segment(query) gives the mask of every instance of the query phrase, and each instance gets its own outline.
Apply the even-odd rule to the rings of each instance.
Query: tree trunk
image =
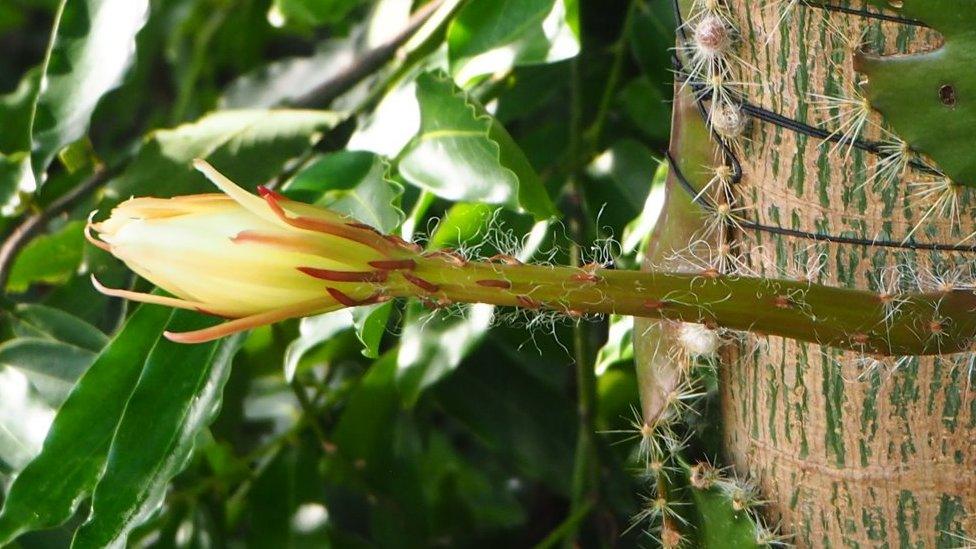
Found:
[[[770,516],[798,547],[960,547],[976,535],[976,393],[968,390],[973,354],[883,360],[773,337],[761,337],[724,354],[720,380],[725,452],[738,471],[758,479]],[[873,179],[879,157],[838,146],[754,119],[738,144],[743,178],[734,188],[739,215],[759,224],[816,234],[902,242],[933,204],[911,184],[918,176],[909,171],[892,183]],[[797,5],[777,28],[785,1],[728,0],[727,4],[741,31],[738,69],[747,102],[808,124],[833,129],[850,117],[830,120],[844,110],[822,108],[814,94],[847,97],[858,76],[853,70],[851,43],[861,36],[879,52],[888,54],[929,50],[941,40],[934,32]],[[881,290],[896,266],[907,277],[931,284],[960,265],[970,281],[974,255],[859,244],[838,244],[765,230],[745,229],[732,235],[750,270],[767,277],[807,278],[814,283]],[[701,185],[709,176],[692,164],[703,156],[682,140],[701,122],[686,92],[677,96],[672,152],[689,179]],[[960,195],[961,226],[953,231],[948,219],[938,211],[913,234],[917,241],[955,243],[975,230],[973,201],[968,192]],[[675,203],[688,200],[672,179],[660,234],[671,234],[651,252],[651,262],[686,244],[690,232],[668,227],[669,214],[687,209]],[[654,377],[649,338],[658,337],[657,323],[643,323],[638,349],[643,381]],[[861,137],[880,141],[882,118],[874,113]],[[654,412],[644,391],[645,417]]]

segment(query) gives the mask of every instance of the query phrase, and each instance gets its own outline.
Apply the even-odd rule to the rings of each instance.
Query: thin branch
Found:
[[[5,288],[8,280],[13,263],[22,248],[26,245],[44,229],[49,221],[69,209],[106,182],[120,170],[101,167],[89,178],[51,203],[47,208],[31,215],[12,231],[0,247],[0,288]]]
[[[434,13],[442,4],[444,0],[433,0],[421,8],[414,14],[404,29],[386,42],[368,51],[329,80],[323,83],[295,101],[294,106],[305,107],[320,106],[327,105],[350,89],[378,69],[393,57],[396,52]]]

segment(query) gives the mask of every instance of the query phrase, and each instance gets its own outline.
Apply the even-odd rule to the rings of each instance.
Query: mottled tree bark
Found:
[[[874,362],[870,357],[772,337],[762,337],[724,353],[720,382],[726,456],[741,471],[758,479],[771,516],[799,547],[959,547],[965,543],[958,535],[976,539],[976,392],[968,390],[971,355],[920,357]],[[744,176],[734,189],[741,216],[768,225],[813,233],[901,242],[933,203],[917,195],[910,171],[893,184],[871,179],[879,158],[754,120],[746,130],[739,154]],[[814,95],[845,96],[859,77],[852,68],[853,45],[861,35],[877,51],[887,54],[928,50],[941,40],[931,31],[798,6],[777,28],[782,2],[727,1],[742,34],[737,52],[746,64],[737,67],[748,102],[818,127],[836,128],[838,110],[823,109]],[[879,290],[883,273],[895,266],[924,283],[957,265],[971,269],[975,256],[959,252],[934,252],[865,245],[837,244],[747,229],[734,235],[734,242],[744,254],[749,269],[763,276],[807,278],[815,283]],[[974,201],[968,192],[960,194],[961,225],[953,229],[945,216],[936,213],[914,233],[917,241],[954,243],[976,230]],[[646,338],[637,344],[643,379],[654,379],[652,349],[660,332],[656,324],[638,323]],[[672,152],[679,157],[688,150],[681,140],[695,124],[686,96],[675,104],[686,116],[676,115]],[[682,231],[664,227],[651,260],[681,246]],[[671,181],[668,210],[682,210],[672,202],[685,199]],[[881,140],[881,128],[870,124],[861,137]],[[702,183],[709,175],[686,166],[688,178]],[[875,114],[872,123],[883,124]]]
[[[952,534],[976,534],[976,401],[968,390],[968,356],[911,358],[892,373],[880,369],[866,375],[859,355],[769,337],[767,345],[732,362],[723,369],[723,406],[727,451],[738,468],[755,473],[771,506],[801,547],[842,546],[957,547],[963,542]],[[851,153],[767,124],[756,124],[742,156],[744,174],[740,196],[750,213],[766,224],[826,234],[902,240],[931,204],[913,195],[909,174],[895,185],[866,184],[878,159],[857,150]],[[729,2],[743,33],[742,57],[759,71],[742,70],[750,102],[815,125],[836,126],[827,119],[835,113],[811,105],[811,93],[842,97],[855,78],[850,50],[843,41],[864,34],[886,53],[921,50],[938,42],[930,33],[807,8],[796,8],[791,18],[775,30],[776,11],[747,0]],[[876,288],[884,267],[899,266],[920,277],[972,259],[951,254],[820,243],[783,236],[750,233],[740,241],[762,274],[789,273],[833,285]],[[917,234],[919,240],[957,241],[944,217],[937,215]],[[973,209],[967,204],[961,217],[966,235],[973,230]],[[815,257],[824,257],[822,272],[810,272],[819,262]],[[878,130],[868,129],[866,137],[880,138]]]

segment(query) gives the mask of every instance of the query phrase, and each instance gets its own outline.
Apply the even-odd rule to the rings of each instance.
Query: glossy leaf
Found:
[[[623,234],[625,225],[638,216],[651,188],[659,163],[645,146],[633,140],[621,140],[596,157],[588,167],[586,172],[590,179],[584,187],[588,205],[595,212],[599,212],[599,229],[614,238],[619,238]]]
[[[288,58],[274,61],[233,81],[226,89],[221,101],[224,108],[234,109],[249,108],[268,108],[292,103],[312,91],[319,85],[334,77],[352,62],[356,53],[355,43],[350,38],[324,41],[311,56]]]
[[[595,366],[598,375],[602,374],[615,364],[633,360],[633,318],[624,316],[612,315],[610,319],[609,331],[607,340],[598,353]]]
[[[84,320],[58,309],[38,304],[24,304],[17,306],[7,313],[11,318],[12,328],[15,334],[21,337],[35,337],[64,342],[94,352],[99,352],[109,340],[104,333]]]
[[[0,345],[0,364],[15,368],[23,373],[44,397],[45,401],[52,406],[59,406],[67,397],[76,382],[92,363],[96,356],[95,352],[69,344],[49,339],[24,337],[8,340]]]
[[[34,397],[34,392],[26,376],[14,369],[0,366],[0,470],[20,471],[40,451],[44,438],[54,417],[54,411]]]
[[[409,182],[451,201],[470,201],[505,205],[513,209],[527,211],[537,219],[551,218],[556,212],[537,175],[522,152],[502,126],[462,92],[443,73],[426,73],[416,79],[416,92],[421,114],[420,132],[401,153],[399,167],[401,175]]]
[[[577,0],[473,0],[462,8],[450,26],[448,33],[448,52],[453,74],[459,83],[464,84],[479,76],[502,73],[518,65],[529,65],[555,62],[574,57],[580,50]]]
[[[40,79],[40,68],[35,68],[28,71],[21,79],[16,89],[6,95],[0,97],[0,119],[4,120],[0,132],[0,216],[7,217],[19,212],[23,205],[22,195],[35,192],[36,182],[31,165],[30,153],[31,149],[30,128],[32,114]]]
[[[57,526],[71,517],[80,502],[91,493],[102,471],[111,441],[125,406],[142,370],[144,361],[156,343],[172,313],[167,309],[156,306],[141,306],[88,370],[58,412],[41,452],[18,476],[9,491],[0,516],[0,545],[4,545],[23,532]]]
[[[136,35],[145,23],[149,4],[148,0],[63,0],[58,14],[43,71],[44,86],[37,98],[32,122],[31,135],[33,146],[32,161],[34,172],[39,178],[56,153],[63,147],[85,135],[92,114],[100,99],[119,84],[134,57]]]
[[[220,111],[206,116],[195,122],[152,133],[134,160],[122,175],[110,184],[111,193],[120,198],[126,198],[131,195],[147,195],[163,197],[214,191],[202,176],[192,169],[190,164],[194,158],[206,158],[223,173],[243,186],[252,188],[256,185],[265,183],[280,172],[285,162],[307,150],[314,136],[334,126],[341,119],[337,114],[325,111],[279,109],[275,110],[254,110]]]
[[[405,218],[399,204],[403,189],[401,185],[388,177],[388,164],[377,155],[363,151],[344,151],[319,157],[307,165],[281,188],[290,197],[303,202],[318,204],[349,215],[386,233],[393,232]]]
[[[72,547],[124,546],[129,532],[144,521],[161,503],[169,481],[184,468],[193,450],[196,436],[210,424],[220,407],[223,389],[230,373],[231,362],[241,339],[239,335],[209,344],[184,345],[164,340],[159,341],[148,358],[113,438],[104,471],[94,492],[89,520],[77,531]],[[192,312],[181,311],[174,314],[168,330],[185,331],[213,325],[213,320]]]

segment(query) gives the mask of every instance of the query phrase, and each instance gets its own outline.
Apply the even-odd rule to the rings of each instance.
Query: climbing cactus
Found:
[[[973,115],[967,106],[975,15],[968,3],[871,0],[872,8],[820,2],[680,0],[673,3],[678,29],[676,96],[670,153],[672,167],[662,219],[655,232],[644,268],[653,271],[665,262],[689,273],[705,265],[732,276],[794,277],[812,285],[871,290],[885,296],[904,284],[972,290],[976,226],[971,193]],[[827,338],[817,335],[732,342],[714,350],[725,450],[738,478],[754,478],[763,503],[755,510],[780,531],[755,526],[765,544],[789,542],[801,547],[890,545],[954,547],[973,537],[976,405],[970,387],[973,371],[972,339],[923,357],[913,352],[889,359],[841,349]],[[700,378],[686,363],[691,359],[680,329],[649,321],[639,322],[636,348],[645,430],[667,439],[682,415],[668,395]],[[720,35],[736,37],[710,66],[701,64],[702,54],[715,51],[705,39]],[[727,512],[707,497],[710,487],[687,500],[700,513]],[[699,32],[704,22],[718,20],[727,25],[726,31]],[[711,539],[704,546],[727,546],[728,540]],[[690,468],[689,483],[705,482]]]

